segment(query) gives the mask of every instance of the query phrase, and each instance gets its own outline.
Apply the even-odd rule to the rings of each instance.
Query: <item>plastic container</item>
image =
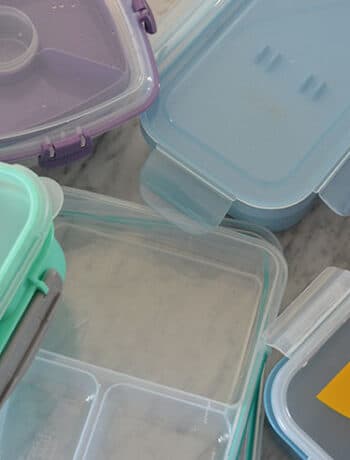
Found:
[[[157,33],[151,37],[151,43],[154,51],[158,66],[162,69],[164,64],[170,56],[172,56],[175,49],[178,51],[178,47],[181,47],[181,43],[190,41],[188,40],[199,34],[220,10],[223,3],[215,0],[172,0],[168,3],[157,0],[149,0],[149,4],[154,14],[157,24],[158,29]]]
[[[145,0],[51,0],[47,2],[34,0],[7,0],[0,5],[0,97],[1,101],[0,120],[0,160],[12,162],[38,156],[41,165],[45,167],[61,165],[88,155],[92,150],[92,139],[145,110],[157,96],[159,85],[157,72],[147,35],[156,31],[156,25],[152,13]]]
[[[81,387],[80,379],[87,379],[88,393],[75,391],[74,397],[55,403],[49,402],[56,396],[54,372],[42,371],[37,378],[39,406],[29,392],[28,400],[15,394],[21,402],[13,412],[13,420],[22,420],[19,431],[13,429],[7,414],[4,430],[13,434],[0,448],[7,449],[4,456],[13,460],[30,455],[34,458],[86,458],[150,459],[215,460],[237,459],[247,437],[247,454],[254,450],[255,415],[261,374],[266,358],[266,348],[261,340],[267,326],[277,315],[286,280],[286,265],[278,246],[263,239],[264,232],[252,237],[252,229],[240,225],[236,230],[231,222],[216,232],[196,237],[186,234],[146,208],[84,192],[65,188],[65,202],[62,213],[56,221],[56,235],[66,254],[68,270],[64,293],[54,321],[44,344],[44,348],[61,356],[44,355],[50,363],[38,363],[72,370],[72,377],[61,377],[62,385],[69,385],[77,371],[78,383],[71,383],[77,388]],[[33,410],[38,427],[28,426],[24,421]],[[43,396],[47,393],[49,400],[47,409]],[[21,407],[29,411],[22,417]],[[81,407],[85,408],[81,418]]]
[[[67,459],[138,459],[155,460],[185,458],[202,459],[221,458],[227,442],[228,422],[224,415],[209,406],[206,400],[164,389],[130,377],[46,352],[40,352],[34,363],[5,408],[0,414],[2,418],[1,441],[0,450],[4,459],[34,458],[38,460],[62,458]]]
[[[154,150],[144,167],[142,175],[143,196],[148,203],[172,220],[192,231],[216,227],[226,214],[265,225],[274,230],[282,230],[294,224],[309,210],[318,195],[335,212],[344,215],[349,214],[349,104],[347,85],[350,67],[342,52],[349,37],[347,18],[350,12],[350,5],[346,2],[288,0],[283,2],[272,0],[203,2],[205,21],[203,26],[200,12],[179,19],[179,32],[160,45],[159,64],[162,68],[160,99],[142,116],[142,125],[147,139]],[[330,35],[324,34],[325,30],[331,31]]]
[[[4,402],[20,378],[41,342],[58,300],[65,274],[65,259],[61,248],[54,237],[53,219],[59,212],[63,202],[63,193],[59,185],[49,179],[40,180],[35,174],[20,166],[12,166],[0,163],[0,203],[1,225],[0,260],[0,405]]]
[[[265,391],[265,405],[267,414],[273,428],[291,450],[301,459],[334,460],[347,460],[349,450],[350,405],[349,394],[350,375],[349,358],[350,302],[350,272],[333,268],[325,271],[292,305],[271,330],[268,336],[269,343],[283,353],[287,357],[278,364],[269,377]]]

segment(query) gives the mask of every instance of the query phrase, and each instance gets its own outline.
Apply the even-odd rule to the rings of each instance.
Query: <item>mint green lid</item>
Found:
[[[63,202],[63,194],[58,184],[48,179],[41,179],[29,170],[21,166],[0,163],[0,204],[1,226],[0,251],[0,318],[2,317],[13,300],[24,281],[30,276],[31,270],[37,259],[52,229],[52,223]]]

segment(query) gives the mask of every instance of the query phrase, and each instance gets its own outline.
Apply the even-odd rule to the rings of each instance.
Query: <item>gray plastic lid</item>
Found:
[[[313,387],[309,386],[307,382],[312,376],[312,371],[308,372],[309,377],[303,381],[301,373],[316,362],[316,357],[322,349],[324,354],[328,344],[348,321],[350,317],[350,271],[333,268],[328,268],[306,289],[274,323],[267,331],[266,338],[268,344],[281,352],[290,359],[280,368],[273,381],[271,392],[271,404],[274,416],[280,429],[288,441],[295,445],[311,460],[328,460],[332,458],[323,444],[327,445],[326,440],[316,442],[316,438],[320,438],[317,428],[318,423],[320,431],[324,430],[323,424],[331,418],[333,424],[326,429],[328,436],[332,436],[332,429],[336,437],[336,426],[344,435],[344,421],[320,404],[318,408],[312,401],[316,401],[316,389],[320,384],[316,379],[321,370],[313,367],[315,373]],[[344,339],[342,349],[333,348],[327,351],[326,355],[331,362],[322,362],[322,357],[317,358],[323,370],[329,369],[331,373],[342,363],[348,361],[348,357],[344,356]],[[306,416],[300,416],[300,409],[295,408],[298,392],[306,401],[304,407],[308,404],[319,414],[323,414],[324,419],[316,420],[311,424],[314,435],[310,435],[310,424],[305,423]],[[300,373],[299,390],[291,391],[292,386]],[[304,420],[305,428],[300,425],[300,420]],[[334,451],[334,439],[331,445]],[[346,454],[340,458],[347,458]]]

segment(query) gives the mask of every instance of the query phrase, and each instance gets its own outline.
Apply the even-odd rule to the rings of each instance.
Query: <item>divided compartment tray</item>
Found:
[[[201,398],[136,379],[113,371],[100,368],[47,352],[41,351],[24,379],[1,412],[1,437],[7,441],[0,444],[1,458],[46,460],[50,458],[57,459],[91,460],[96,458],[125,460],[140,458],[147,460],[161,460],[190,459],[211,460],[223,457],[230,438],[230,407]]]
[[[0,413],[1,440],[0,447],[0,456],[4,459],[27,459],[46,460],[50,458],[61,459],[73,459],[78,447],[78,443],[94,405],[98,392],[99,385],[93,375],[83,370],[37,357],[13,394],[5,404]]]

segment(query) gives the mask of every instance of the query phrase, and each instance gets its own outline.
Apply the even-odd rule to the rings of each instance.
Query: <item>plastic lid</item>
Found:
[[[289,358],[278,366],[272,375],[267,387],[269,391],[265,398],[269,416],[277,432],[296,450],[301,451],[306,458],[327,460],[331,458],[339,460],[347,458],[349,443],[348,431],[350,414],[348,393],[349,383],[349,356],[348,349],[350,321],[350,271],[333,268],[328,268],[302,293],[270,328],[267,335],[267,342]]]
[[[1,226],[0,257],[0,317],[4,314],[16,294],[19,287],[26,278],[46,239],[52,226],[53,217],[57,214],[62,203],[62,191],[56,182],[50,180],[50,193],[46,188],[44,183],[32,172],[21,166],[10,166],[0,162],[0,204]]]
[[[65,189],[65,202],[62,212],[56,221],[56,236],[65,253],[68,270],[62,301],[43,347],[48,350],[120,372],[133,388],[114,388],[104,406],[105,422],[97,428],[97,446],[105,446],[108,458],[135,459],[135,451],[144,452],[147,459],[166,458],[166,449],[174,451],[173,458],[196,460],[207,448],[209,457],[217,450],[218,458],[223,459],[232,449],[232,456],[239,449],[264,362],[265,348],[262,341],[263,331],[278,312],[286,280],[286,266],[279,249],[240,224],[237,229],[231,221],[224,228],[209,234],[194,237],[183,232],[146,208],[77,190]],[[135,441],[127,442],[129,432]],[[146,381],[140,385],[134,378]],[[152,416],[148,408],[153,408],[155,412]]]
[[[235,200],[256,208],[269,209],[280,209],[299,203],[314,193],[320,192],[323,199],[340,212],[348,211],[349,188],[340,174],[341,197],[334,193],[334,184],[327,190],[328,179],[341,164],[350,144],[349,124],[350,120],[348,83],[350,75],[350,65],[341,52],[350,36],[347,20],[350,10],[350,4],[345,1],[312,0],[307,2],[291,0],[277,3],[273,0],[224,2],[219,12],[202,32],[181,49],[162,72],[160,99],[142,118],[143,127],[158,156],[170,157],[174,164],[156,169],[152,157],[146,165],[143,176],[144,186],[168,202],[169,206],[186,213],[185,200],[196,218],[206,220],[206,214],[197,210],[201,206],[206,208],[209,223],[220,221],[231,203]],[[204,197],[191,191],[178,168],[183,169],[189,177],[188,182],[200,181],[208,190]],[[166,194],[171,187],[184,193]],[[215,198],[207,205],[210,192]]]
[[[158,88],[157,74],[145,31],[154,33],[156,28],[153,16],[145,1],[132,0],[122,1],[98,0],[43,1],[31,0],[22,1],[8,0],[0,6],[0,158],[10,160],[33,154],[39,154],[51,144],[60,143],[73,144],[77,136],[93,137],[113,127],[144,110],[156,96]]]
[[[174,59],[177,53],[200,33],[205,27],[218,13],[229,0],[222,0],[218,2],[217,0],[172,0],[170,5],[165,6],[163,3],[156,0],[148,0],[156,18],[158,27],[158,32],[151,39],[158,66],[162,69],[166,62]]]

